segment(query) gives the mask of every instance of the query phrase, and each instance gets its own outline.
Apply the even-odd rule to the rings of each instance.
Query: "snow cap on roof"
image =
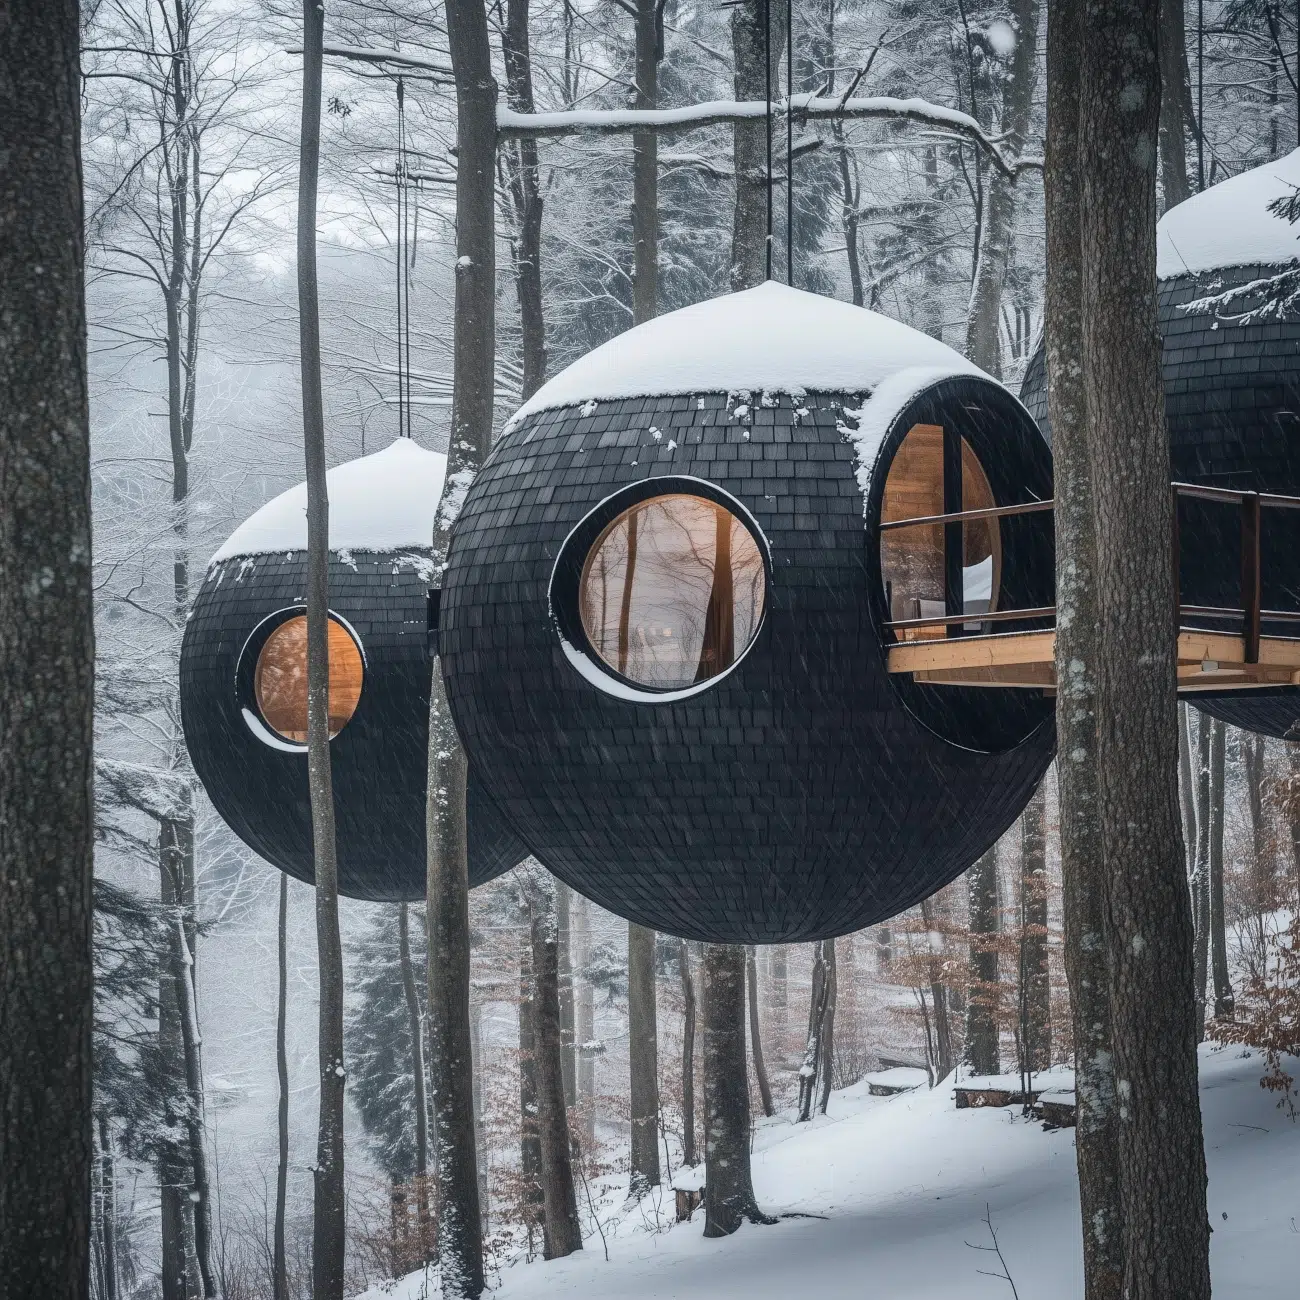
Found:
[[[1157,276],[1162,279],[1232,267],[1290,262],[1300,256],[1300,225],[1293,225],[1268,209],[1273,200],[1295,196],[1300,183],[1300,148],[1280,158],[1225,180],[1171,208],[1157,225]]]
[[[508,428],[535,411],[624,398],[718,392],[802,393],[809,390],[866,393],[900,370],[921,367],[950,373],[983,373],[958,353],[937,340],[895,320],[850,304],[769,281],[758,287],[695,304],[634,327],[588,353],[545,384],[513,415]]]
[[[331,550],[386,551],[431,547],[435,512],[440,498],[446,469],[446,455],[421,448],[408,438],[399,438],[383,450],[339,465],[327,473]],[[212,558],[212,564],[235,557],[305,550],[306,546],[306,486],[303,482],[272,499],[241,524]]]

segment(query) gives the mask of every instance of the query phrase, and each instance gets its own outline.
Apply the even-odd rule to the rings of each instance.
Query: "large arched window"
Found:
[[[893,619],[936,617],[946,614],[947,527],[942,523],[881,532],[881,565]],[[910,429],[890,463],[884,493],[880,522],[942,515],[953,493],[945,494],[944,429],[939,425],[917,424]],[[997,519],[961,522],[962,612],[983,613],[995,610],[1001,574],[1001,542]],[[986,475],[969,444],[961,438],[961,511],[991,508],[996,504]],[[911,630],[912,636],[944,636],[943,627]]]
[[[649,497],[621,513],[602,530],[585,557],[579,584],[579,613],[587,640],[601,662],[628,681],[654,689],[673,690],[703,682],[727,670],[744,654],[760,627],[766,595],[766,570],[756,538],[738,517],[713,500],[684,492]]]
[[[307,625],[305,615],[295,615],[280,623],[266,639],[259,652],[254,672],[253,691],[258,711],[267,727],[283,740],[304,745],[307,740]],[[329,731],[331,739],[339,733],[355,712],[361,693],[364,671],[360,649],[348,630],[336,619],[330,616],[328,627],[329,683]]]

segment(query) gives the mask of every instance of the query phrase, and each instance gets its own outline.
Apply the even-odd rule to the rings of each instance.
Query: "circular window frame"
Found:
[[[307,755],[308,744],[290,740],[274,730],[262,715],[256,696],[256,671],[261,652],[271,637],[280,627],[296,618],[306,616],[306,605],[300,604],[280,609],[262,619],[247,637],[240,651],[236,666],[234,687],[236,703],[246,727],[263,744],[280,752]],[[370,667],[364,643],[354,626],[337,611],[330,609],[327,616],[348,634],[359,654],[362,666],[362,684],[356,707],[341,728],[330,739],[331,743],[344,733],[355,717],[364,700]]]
[[[665,704],[696,696],[718,685],[740,666],[758,643],[766,625],[771,598],[773,569],[770,543],[752,512],[735,496],[707,480],[681,475],[646,478],[610,494],[589,510],[563,540],[553,566],[547,592],[549,616],[567,661],[587,682],[615,698],[640,703]],[[652,498],[674,495],[692,496],[725,508],[749,532],[757,547],[763,566],[763,604],[758,623],[748,642],[727,667],[703,681],[680,687],[657,688],[628,678],[609,666],[591,643],[580,615],[580,581],[587,557],[605,530],[629,509]]]

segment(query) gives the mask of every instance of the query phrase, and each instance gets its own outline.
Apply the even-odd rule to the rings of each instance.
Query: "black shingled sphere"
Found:
[[[845,392],[782,397],[738,420],[725,393],[595,402],[530,414],[500,440],[468,493],[454,533],[441,608],[442,665],[453,714],[467,753],[504,817],[537,857],[568,884],[620,915],[668,933],[709,941],[794,942],[845,933],[892,916],[956,877],[1013,822],[1043,775],[1054,746],[1053,705],[1036,692],[926,687],[886,674],[881,623],[887,617],[875,531],[885,474],[877,468],[864,504],[845,427],[861,400]],[[554,571],[561,603],[590,537],[638,496],[675,490],[733,499],[749,512],[771,547],[766,616],[751,650],[730,673],[690,699],[650,703],[619,698],[586,679],[567,658],[548,600]],[[885,465],[913,422],[955,423],[979,456],[1001,503],[1051,495],[1050,456],[1040,434],[1014,398],[991,380],[967,376],[931,386],[893,421],[878,464]],[[1052,575],[1051,517],[1039,514],[1003,523],[1003,605],[1046,604]],[[571,626],[573,609],[556,609],[558,623]]]
[[[427,569],[409,551],[398,556],[357,551],[344,560],[332,555],[329,575],[330,609],[355,631],[365,656],[365,673],[357,711],[331,743],[340,889],[347,897],[411,902],[426,895],[425,808],[430,662],[427,645]],[[257,711],[249,689],[248,656],[241,671],[241,656],[253,632],[275,615],[302,613],[306,574],[304,553],[229,558],[211,567],[196,598],[184,636],[180,666],[182,719],[191,761],[217,812],[246,844],[276,866],[306,883],[314,880],[306,753],[276,749],[254,735],[241,710]],[[470,882],[480,884],[516,864],[525,854],[470,773]]]
[[[1183,310],[1186,303],[1275,274],[1280,267],[1255,265],[1163,279],[1159,286],[1159,320],[1163,341],[1163,370],[1173,478],[1179,481],[1242,490],[1300,495],[1300,319],[1266,319],[1244,324],[1225,315]],[[1186,604],[1240,607],[1240,525],[1233,507],[1184,500],[1180,505],[1180,595]],[[1300,511],[1264,509],[1261,546],[1262,603],[1265,608],[1300,610]],[[1248,730],[1283,738],[1300,724],[1300,689],[1208,695],[1197,691],[1192,701],[1198,709]],[[1041,346],[1027,367],[1020,396],[1050,441],[1044,352]],[[1265,633],[1295,635],[1295,623],[1266,624]],[[1241,623],[1229,621],[1222,628],[1234,631]]]

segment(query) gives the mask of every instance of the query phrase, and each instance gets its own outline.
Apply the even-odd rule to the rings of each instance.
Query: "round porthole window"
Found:
[[[307,625],[305,615],[296,614],[278,623],[264,640],[257,654],[252,680],[252,696],[262,722],[280,739],[299,746],[307,743]],[[360,699],[364,674],[363,656],[351,632],[332,615],[328,625],[329,683],[329,733],[333,739],[353,716]]]
[[[752,529],[721,502],[685,491],[645,497],[620,513],[601,530],[585,554],[578,584],[578,612],[587,644],[604,667],[626,681],[649,691],[675,691],[705,683],[730,669],[745,653],[760,629],[766,598],[766,569],[762,552]]]

